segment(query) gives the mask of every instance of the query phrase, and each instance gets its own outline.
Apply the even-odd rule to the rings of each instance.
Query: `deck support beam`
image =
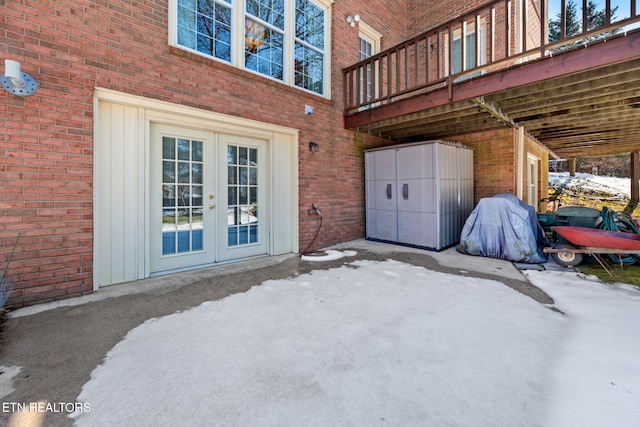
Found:
[[[631,185],[630,193],[631,203],[637,203],[640,199],[640,152],[632,152],[630,156]]]
[[[574,157],[568,159],[569,173],[570,176],[575,176],[576,172],[576,158]]]

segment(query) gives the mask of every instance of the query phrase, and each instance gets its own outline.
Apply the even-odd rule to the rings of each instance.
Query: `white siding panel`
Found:
[[[138,247],[144,237],[143,230],[138,229],[138,218],[144,214],[138,210],[138,201],[142,195],[138,193],[138,148],[140,144],[138,140],[138,110],[134,108],[126,108],[123,112],[123,135],[122,160],[124,181],[122,188],[122,210],[124,217],[122,223],[122,241],[123,255],[120,281],[123,282],[138,279],[144,277],[138,270],[137,266]]]
[[[112,132],[110,141],[104,141],[110,145],[111,151],[111,190],[109,204],[99,208],[111,210],[111,222],[109,226],[111,230],[111,257],[112,261],[111,268],[111,283],[117,283],[121,282],[124,275],[124,262],[123,258],[125,250],[125,237],[124,237],[126,217],[125,208],[126,206],[124,190],[125,182],[125,145],[124,140],[126,136],[125,122],[124,117],[126,108],[119,106],[111,106],[112,112],[111,123]]]
[[[271,238],[272,246],[271,255],[279,255],[298,251],[298,171],[297,160],[298,156],[297,145],[297,138],[290,135],[274,134],[271,146],[271,160],[272,181],[271,190],[272,234]]]
[[[95,163],[96,167],[96,243],[96,286],[120,283],[138,279],[138,245],[140,234],[138,226],[139,209],[137,180],[138,174],[138,109],[107,103],[100,103],[99,108],[99,124],[96,137]]]

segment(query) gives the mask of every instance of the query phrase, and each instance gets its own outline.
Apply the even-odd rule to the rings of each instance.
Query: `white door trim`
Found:
[[[221,133],[259,139],[268,142],[268,168],[270,173],[267,179],[270,188],[277,188],[269,202],[269,242],[267,253],[271,255],[297,253],[299,244],[298,159],[298,129],[241,118],[96,87],[94,94],[94,211],[94,230],[93,283],[95,291],[101,286],[131,281],[150,277],[150,196],[149,192],[150,166],[151,123],[173,125],[206,132]],[[127,192],[122,191],[124,177]],[[122,176],[122,168],[128,172]]]

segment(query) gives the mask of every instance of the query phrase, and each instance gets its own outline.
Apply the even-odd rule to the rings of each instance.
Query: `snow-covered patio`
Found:
[[[582,278],[571,272],[527,271],[528,279],[554,297],[556,312],[495,281],[455,276],[391,260],[382,262],[362,261],[348,263],[342,267],[284,280],[270,281],[248,291],[180,313],[148,321],[134,330],[109,352],[103,365],[96,368],[77,400],[91,404],[91,411],[77,414],[76,423],[80,426],[124,425],[325,426],[425,425],[430,426],[633,426],[640,420],[640,341],[637,327],[640,323],[640,291],[628,286],[605,285]]]
[[[626,285],[604,285],[569,271],[524,271],[524,277],[509,262],[459,254],[452,250],[435,253],[357,240],[336,248],[346,256],[332,263],[301,263],[307,273],[271,280],[217,297],[208,293],[239,281],[247,282],[247,269],[241,263],[194,274],[194,285],[175,285],[186,277],[178,275],[161,286],[152,282],[109,288],[87,297],[24,309],[12,314],[6,344],[13,346],[1,355],[0,397],[7,403],[67,402],[83,409],[67,418],[68,412],[39,414],[40,425],[125,426],[219,425],[224,426],[542,426],[636,426],[640,415],[640,341],[636,326],[640,324],[640,290]],[[553,306],[538,302],[545,299],[521,286],[525,278],[555,299]],[[21,416],[7,411],[0,419],[19,422]],[[184,301],[195,292],[203,292],[198,303]],[[270,274],[269,267],[250,276],[255,278]],[[205,286],[201,279],[213,274],[218,277]]]

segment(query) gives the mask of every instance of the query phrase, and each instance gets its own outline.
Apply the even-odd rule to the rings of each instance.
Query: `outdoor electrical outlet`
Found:
[[[313,203],[311,209],[308,210],[308,215],[320,215],[320,210],[319,212],[317,205]]]

